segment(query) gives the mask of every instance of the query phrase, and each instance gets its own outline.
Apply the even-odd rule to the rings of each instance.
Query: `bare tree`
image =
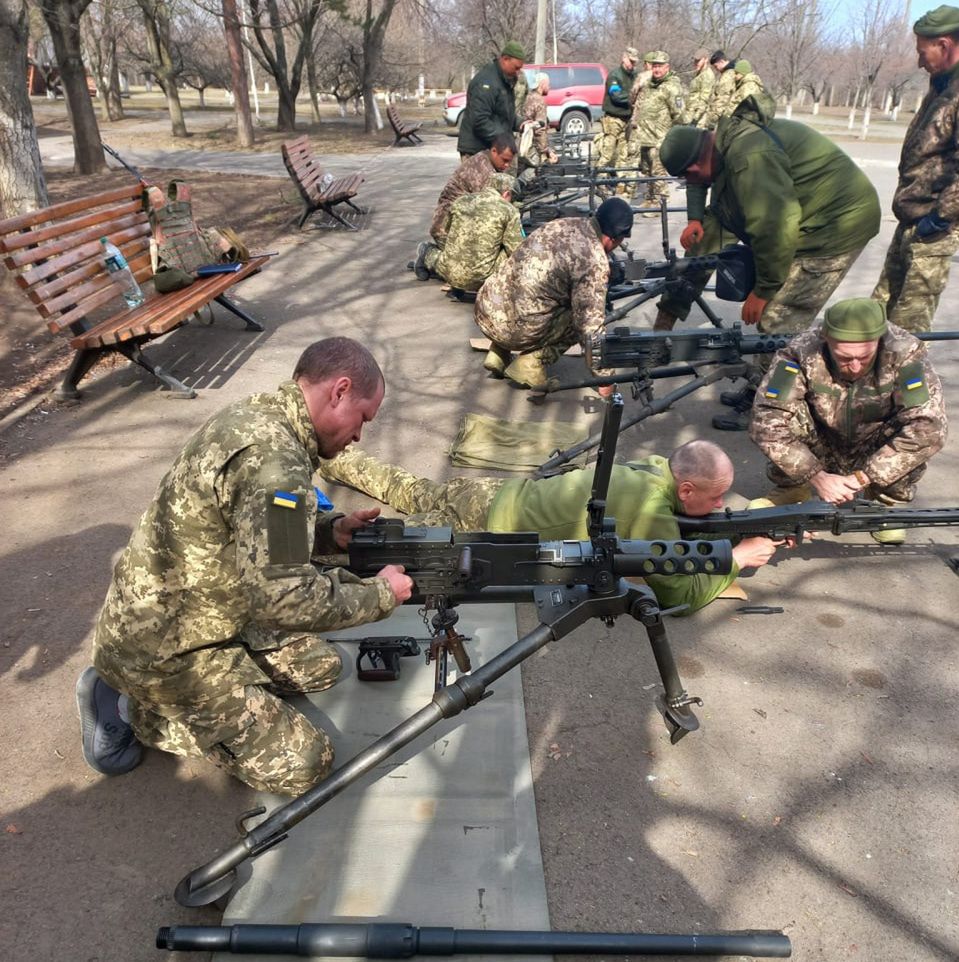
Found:
[[[147,68],[164,92],[174,137],[187,137],[188,133],[177,84],[183,68],[182,59],[177,53],[172,36],[172,10],[167,0],[136,0],[143,14],[146,37],[146,56]]]
[[[177,16],[177,36],[176,49],[182,65],[178,78],[185,84],[198,92],[200,108],[205,107],[205,92],[208,88],[216,86],[227,90],[231,88],[232,79],[229,55],[224,43],[224,32],[219,16],[197,4],[182,7]]]
[[[27,88],[27,9],[25,0],[0,0],[0,216],[7,217],[46,206],[48,199],[39,153],[35,124]]]
[[[89,61],[101,99],[103,118],[114,122],[123,118],[120,83],[118,50],[121,36],[131,27],[130,19],[125,10],[116,0],[93,0],[81,22],[81,36],[83,47]]]
[[[243,59],[243,49],[236,0],[222,0],[222,10],[225,35],[231,75],[231,87],[234,97],[234,104],[237,120],[237,141],[241,147],[251,147],[254,142],[254,132],[249,102],[249,93],[246,70]]]

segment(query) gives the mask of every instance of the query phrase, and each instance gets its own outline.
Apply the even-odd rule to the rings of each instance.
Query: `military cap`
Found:
[[[645,54],[643,58],[644,62],[655,64],[670,64],[669,54],[661,50],[654,50]]]
[[[714,64],[721,60],[727,60],[729,59],[723,50],[717,48],[710,57],[710,64]]]
[[[869,298],[850,298],[838,302],[826,310],[823,326],[823,332],[838,341],[849,342],[864,342],[878,339],[885,333],[887,326],[885,303]]]
[[[523,46],[514,39],[505,43],[501,51],[501,56],[510,57],[521,61],[526,62],[526,55]]]
[[[638,62],[640,58],[638,50],[634,47],[631,46],[626,48],[624,52],[624,56],[629,59],[634,63]]]
[[[704,59],[708,59],[710,56],[710,52],[705,48],[699,48],[693,53],[692,57],[693,61],[698,61]]]
[[[699,155],[706,132],[696,127],[685,125],[676,125],[669,130],[660,146],[660,160],[671,176],[679,176],[696,160]]]
[[[611,197],[604,201],[597,210],[595,215],[602,231],[605,236],[616,239],[630,236],[634,218],[633,210],[627,202],[621,197]]]
[[[513,177],[506,173],[499,172],[492,175],[488,182],[488,186],[492,187],[500,194],[510,191],[511,192],[515,190],[515,181]]]
[[[933,10],[928,12],[916,21],[913,28],[915,35],[923,37],[940,37],[959,32],[959,8],[948,5],[942,5]]]
[[[753,72],[751,63],[748,60],[742,59],[736,62],[734,69],[735,73],[744,76]]]

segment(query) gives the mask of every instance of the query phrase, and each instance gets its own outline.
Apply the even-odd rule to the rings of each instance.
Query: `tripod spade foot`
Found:
[[[689,733],[698,730],[700,726],[699,720],[688,706],[692,701],[702,706],[702,699],[694,698],[679,706],[670,706],[663,695],[658,695],[655,700],[656,707],[662,716],[670,735],[671,744],[676,744]]]

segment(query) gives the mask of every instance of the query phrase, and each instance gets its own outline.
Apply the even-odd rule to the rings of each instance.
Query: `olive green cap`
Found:
[[[662,163],[671,176],[681,176],[688,166],[694,162],[699,155],[706,132],[699,128],[686,125],[676,125],[669,130],[660,146],[659,152]]]
[[[505,43],[501,51],[501,56],[506,56],[526,62],[526,56],[524,48],[519,42],[512,40]]]
[[[916,21],[913,28],[915,35],[923,37],[940,37],[959,32],[959,8],[948,5],[942,5],[933,10],[928,12]]]
[[[886,308],[884,303],[870,298],[851,298],[837,302],[826,310],[823,326],[823,332],[838,341],[849,342],[862,342],[880,339],[887,329]]]
[[[643,61],[651,64],[670,64],[670,59],[668,53],[662,50],[652,50],[643,55]]]
[[[737,61],[734,68],[734,72],[741,75],[746,75],[753,72],[751,63],[748,60],[742,59]]]

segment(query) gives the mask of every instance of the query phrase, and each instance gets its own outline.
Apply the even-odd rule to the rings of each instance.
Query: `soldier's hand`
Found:
[[[375,519],[380,513],[380,508],[373,508],[356,511],[349,515],[338,518],[332,525],[335,542],[339,548],[346,549],[354,531],[367,525]]]
[[[841,504],[854,499],[863,487],[854,474],[844,476],[821,471],[809,479],[810,483],[822,500],[835,504]]]
[[[753,292],[750,292],[743,306],[741,314],[742,320],[749,325],[757,324],[761,318],[765,308],[768,303],[768,299],[761,298]]]
[[[617,391],[617,384],[611,384],[609,385],[602,385],[597,387],[597,392],[601,398],[609,398]]]
[[[698,220],[691,220],[684,229],[680,236],[680,243],[684,250],[689,250],[704,239],[704,230],[702,222]]]
[[[393,592],[397,604],[401,604],[410,598],[414,584],[413,579],[406,575],[404,565],[387,565],[378,572],[376,576],[387,580]]]
[[[774,540],[760,536],[756,537],[744,538],[734,547],[732,552],[733,558],[740,569],[761,567],[768,563],[775,553],[776,549],[786,543],[784,540]]]

